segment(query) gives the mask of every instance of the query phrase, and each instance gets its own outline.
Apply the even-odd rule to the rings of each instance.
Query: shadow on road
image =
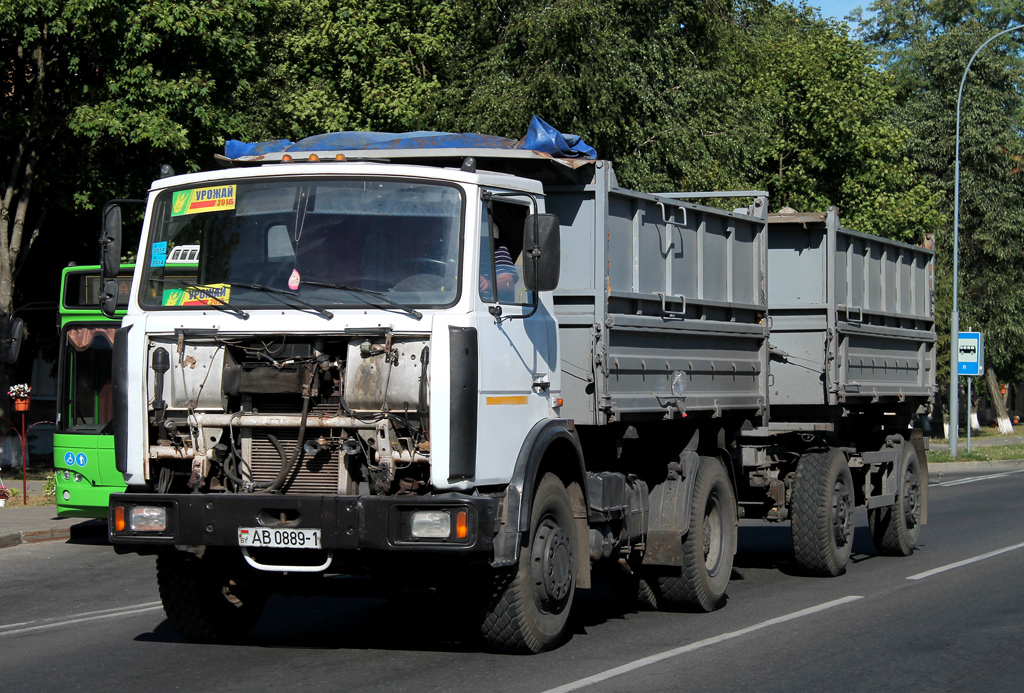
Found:
[[[776,570],[790,576],[802,576],[803,574],[796,562],[793,552],[791,529],[788,523],[780,525],[741,526],[739,530],[738,543],[738,550],[734,563],[733,580],[742,580],[744,569],[765,569]],[[867,526],[855,526],[853,544],[850,562],[853,564],[878,556]]]

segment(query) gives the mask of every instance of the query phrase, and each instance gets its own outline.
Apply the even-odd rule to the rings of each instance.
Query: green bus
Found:
[[[134,266],[122,264],[118,277],[118,311],[113,319],[105,317],[98,308],[101,279],[99,266],[69,266],[63,270],[58,318],[60,337],[56,426],[54,437],[54,457],[57,515],[63,517],[106,518],[109,494],[126,490],[123,475],[115,469],[112,418],[112,350],[114,334],[127,305]]]

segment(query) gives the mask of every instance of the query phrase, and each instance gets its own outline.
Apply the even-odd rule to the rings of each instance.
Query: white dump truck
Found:
[[[662,609],[713,610],[722,604],[732,571],[739,517],[791,523],[796,564],[811,575],[844,573],[851,553],[854,507],[865,505],[878,554],[910,555],[926,517],[927,471],[923,439],[913,423],[935,394],[933,251],[843,229],[836,212],[770,215],[763,192],[646,194],[619,188],[611,163],[448,137],[374,148],[321,140],[227,159],[223,170],[167,177],[151,184],[128,311],[115,340],[115,449],[128,491],[111,497],[108,536],[119,552],[156,553],[160,596],[172,626],[189,640],[221,641],[245,636],[273,590],[311,595],[356,578],[387,595],[409,589],[453,592],[488,648],[535,653],[563,642],[577,589],[590,587],[593,567],[605,562],[634,577]],[[120,207],[110,204],[102,238],[104,263],[113,270],[121,256]],[[730,197],[727,211],[707,204]]]

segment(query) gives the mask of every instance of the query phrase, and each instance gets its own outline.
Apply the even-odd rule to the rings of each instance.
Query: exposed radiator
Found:
[[[325,449],[318,452],[314,455],[304,454],[299,462],[286,479],[280,491],[286,494],[330,495],[342,493],[342,482],[340,458],[343,453],[339,451],[331,452]],[[279,454],[268,438],[268,434],[275,436],[283,448],[286,459],[290,460],[295,448],[298,432],[298,428],[253,428],[252,432],[250,460],[254,480],[258,484],[268,483],[276,477],[280,470],[282,462]],[[283,407],[263,400],[258,408],[261,413],[298,413],[294,407]],[[311,408],[310,416],[336,413],[338,409],[337,401],[329,401]],[[323,429],[307,429],[306,441],[326,433]]]

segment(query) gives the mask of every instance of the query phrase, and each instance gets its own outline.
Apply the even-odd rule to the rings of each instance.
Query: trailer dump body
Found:
[[[768,301],[772,324],[771,344],[773,385],[770,392],[774,418],[821,419],[822,405],[855,408],[879,402],[898,404],[929,399],[934,395],[936,337],[934,323],[933,254],[930,250],[842,228],[835,208],[824,214],[772,214],[768,220]]]

